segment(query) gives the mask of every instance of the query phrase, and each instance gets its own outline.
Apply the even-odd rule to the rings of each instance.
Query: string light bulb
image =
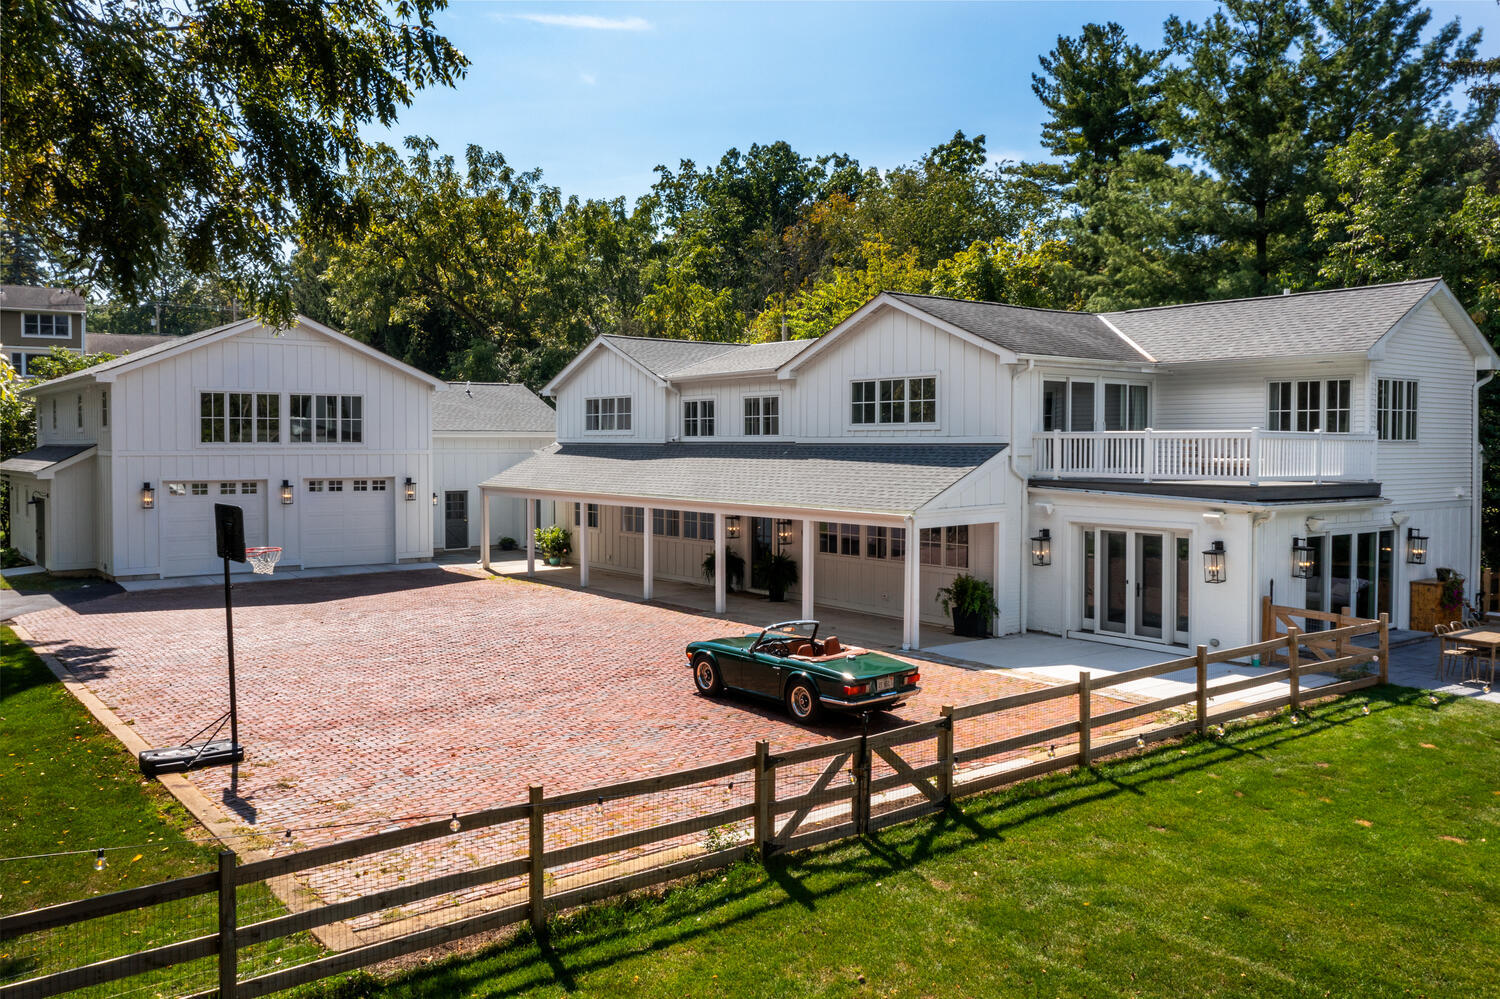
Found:
[[[1370,714],[1370,710],[1368,704],[1362,706],[1362,715],[1367,716]]]
[[[103,871],[106,865],[105,854],[104,850],[101,848],[96,851],[94,866],[94,871]]]
[[[1136,740],[1136,744],[1137,748],[1143,748],[1145,745],[1145,741],[1143,737],[1138,736]]]
[[[1225,728],[1222,724],[1216,727],[1216,732],[1217,736],[1221,738],[1225,736],[1226,732]]]
[[[1295,714],[1290,714],[1290,723],[1294,726],[1300,724],[1299,717]]]
[[[1429,695],[1429,699],[1430,703],[1434,705],[1438,704],[1438,698],[1434,695]]]
[[[448,825],[449,830],[454,833],[456,833],[460,831],[462,827],[460,821],[456,812],[454,812]]]
[[[1048,758],[1056,758],[1056,747],[1054,743],[1048,747]]]

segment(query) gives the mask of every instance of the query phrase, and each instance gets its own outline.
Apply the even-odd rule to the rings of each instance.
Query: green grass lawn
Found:
[[[205,841],[208,833],[155,781],[142,777],[133,756],[101,727],[8,627],[0,630],[0,858],[63,853],[35,860],[0,860],[0,911],[12,913],[216,868],[218,847]],[[213,931],[217,901],[210,895],[158,906],[149,920],[131,912],[0,944],[0,983]],[[284,911],[263,885],[241,890],[240,913],[261,918]],[[289,958],[316,948],[307,937],[281,942],[279,953]],[[104,869],[96,870],[94,849],[106,847]]]
[[[20,593],[50,592],[73,589],[91,585],[102,585],[103,581],[97,576],[58,576],[44,572],[11,577],[0,576],[0,591],[11,590]]]
[[[528,934],[470,957],[424,965],[382,982],[367,978],[339,983],[342,994],[400,997],[472,996],[1083,997],[1483,997],[1500,995],[1500,710],[1388,688],[1318,707],[1296,728],[1279,719],[1232,729],[1224,739],[1194,742],[960,803],[962,812],[883,831],[865,840],[792,857],[766,871],[751,863],[652,900],[598,909],[555,922],[550,946],[540,949]]]

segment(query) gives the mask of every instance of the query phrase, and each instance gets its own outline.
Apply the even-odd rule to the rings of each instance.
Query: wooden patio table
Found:
[[[1477,627],[1451,632],[1441,637],[1445,645],[1450,642],[1456,645],[1466,645],[1487,648],[1489,652],[1490,672],[1490,684],[1495,683],[1497,655],[1500,651],[1500,629],[1492,627]]]

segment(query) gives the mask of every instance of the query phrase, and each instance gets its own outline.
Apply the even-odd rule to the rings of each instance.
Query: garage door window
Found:
[[[204,482],[195,482],[191,484],[191,494],[195,496],[205,496],[209,494],[208,483]]]
[[[343,492],[344,484],[343,480],[338,480],[327,480],[327,490],[330,492]]]
[[[369,491],[369,480],[363,479],[352,480],[352,491],[359,492],[365,492]]]
[[[258,494],[258,482],[240,482],[240,491],[242,495],[253,495]]]
[[[372,492],[382,492],[387,491],[387,481],[382,479],[378,479],[376,480],[371,480],[370,487]]]
[[[169,496],[185,496],[187,493],[187,487],[185,483],[181,482],[169,482],[165,484]]]
[[[237,492],[237,483],[233,482],[221,482],[219,485],[219,495],[235,495]]]
[[[319,479],[308,480],[307,490],[312,493],[319,493],[324,491],[324,481]]]

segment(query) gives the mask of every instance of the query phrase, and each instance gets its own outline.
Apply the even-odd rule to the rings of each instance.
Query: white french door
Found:
[[[1189,632],[1190,546],[1188,537],[1163,532],[1108,528],[1089,528],[1082,530],[1082,628],[1102,634],[1167,643],[1185,642]]]

